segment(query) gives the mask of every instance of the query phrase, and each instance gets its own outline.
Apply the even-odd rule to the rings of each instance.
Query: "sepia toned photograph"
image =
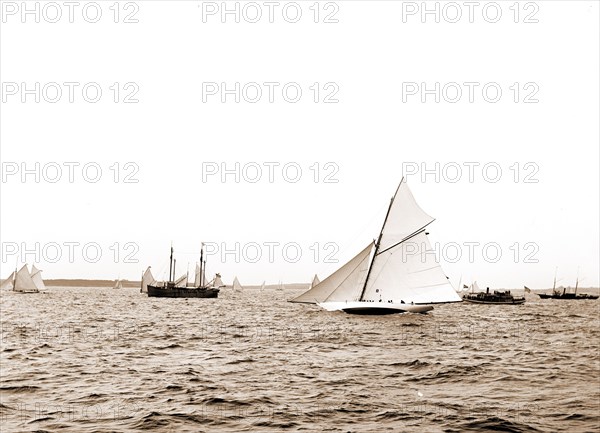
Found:
[[[600,433],[600,3],[596,0],[502,0],[494,1],[310,0],[282,1],[116,0],[76,1],[0,0],[0,432],[16,432],[195,432],[423,432]]]

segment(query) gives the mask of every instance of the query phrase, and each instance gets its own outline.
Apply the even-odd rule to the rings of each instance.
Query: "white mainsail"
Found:
[[[39,291],[34,282],[28,269],[26,264],[17,272],[16,276],[13,290],[17,292],[32,293]]]
[[[32,265],[31,276],[36,288],[39,290],[45,290],[46,288],[43,280],[41,276],[42,271],[36,268],[35,265]]]
[[[421,231],[410,239],[376,255],[372,265],[371,272],[362,300],[409,302],[417,304],[454,302],[460,300],[460,298],[450,283],[436,259],[435,254],[424,231]]]
[[[122,280],[118,279],[116,280],[115,281],[115,286],[114,284],[113,289],[121,289],[123,288],[122,284]]]
[[[0,286],[0,290],[12,290],[13,288],[13,283],[15,275],[15,272],[13,271],[8,278],[4,280]]]
[[[232,287],[235,290],[242,290],[243,288],[243,287],[240,283],[237,277],[237,275],[234,279]]]
[[[147,286],[150,285],[154,285],[157,283],[153,276],[151,271],[151,267],[149,266],[144,273],[142,277],[141,284],[141,292],[143,293],[147,293],[148,291]]]
[[[471,291],[472,293],[481,291],[476,281],[474,281],[471,285]]]
[[[403,178],[391,202],[377,243],[368,246],[351,260],[323,281],[291,302],[330,303],[356,302],[371,305],[382,302],[394,305],[443,303],[462,301],[448,280],[437,261],[424,229],[435,220],[423,211],[416,202]]]

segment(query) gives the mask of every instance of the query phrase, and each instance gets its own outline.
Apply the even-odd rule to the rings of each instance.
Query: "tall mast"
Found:
[[[574,293],[576,294],[577,293],[578,283],[579,269],[578,267],[577,275],[576,284]]]
[[[176,269],[175,271],[176,267],[176,259],[173,259],[173,282],[175,281]]]
[[[17,266],[16,264],[15,269],[13,276],[13,291],[16,291],[16,282],[17,270]]]
[[[359,301],[363,300],[363,297],[366,290],[368,281],[371,273],[374,262],[379,250],[380,244],[385,226],[387,221],[395,198],[400,187],[404,180],[404,176],[400,182],[393,197],[391,199],[378,239],[375,245],[375,250],[371,261],[369,267],[363,288],[359,297]]]
[[[203,243],[201,243],[200,265],[200,287],[202,287],[204,286],[203,269]]]
[[[173,266],[173,248],[171,243],[170,261],[169,278],[169,282],[173,281],[172,280]]]

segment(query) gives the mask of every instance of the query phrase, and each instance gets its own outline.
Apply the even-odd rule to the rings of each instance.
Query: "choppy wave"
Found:
[[[224,292],[218,300],[150,299],[129,288],[116,293],[110,289],[52,289],[44,296],[2,293],[0,413],[3,431],[76,431],[80,432],[139,431],[171,432],[256,431],[373,431],[458,432],[469,431],[542,432],[575,432],[600,431],[600,334],[597,301],[530,300],[522,306],[442,305],[427,315],[366,317],[326,312],[311,305],[287,304],[280,294],[268,291]]]

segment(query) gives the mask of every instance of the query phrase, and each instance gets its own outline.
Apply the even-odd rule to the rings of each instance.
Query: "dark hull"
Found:
[[[600,297],[597,295],[593,295],[581,294],[579,295],[571,293],[567,293],[565,294],[537,294],[542,299],[551,299],[574,300],[583,300],[587,299],[592,300],[598,299]]]
[[[482,304],[490,304],[511,305],[516,305],[525,303],[525,299],[520,299],[520,298],[512,300],[513,301],[504,300],[500,301],[482,300],[463,298],[464,301],[467,302]]]
[[[148,297],[182,298],[218,298],[219,289],[215,288],[189,288],[169,287],[167,288],[148,285]]]
[[[405,313],[407,312],[402,310],[389,308],[369,308],[361,309],[353,308],[351,309],[343,309],[344,313],[359,315],[383,315],[398,314]]]

